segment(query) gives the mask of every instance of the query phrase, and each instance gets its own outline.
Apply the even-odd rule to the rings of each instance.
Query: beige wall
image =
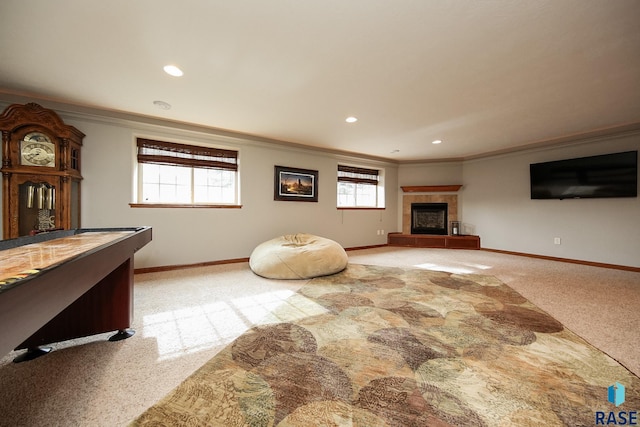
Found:
[[[153,227],[153,242],[136,254],[136,267],[178,265],[248,257],[257,243],[285,233],[308,232],[334,239],[345,247],[386,244],[386,232],[402,231],[402,185],[436,185],[463,184],[458,193],[458,219],[463,225],[463,231],[480,235],[483,247],[488,248],[589,261],[640,267],[640,199],[531,200],[529,194],[529,163],[640,149],[640,135],[613,136],[589,141],[581,141],[559,148],[538,149],[468,161],[398,164],[244,139],[229,138],[154,122],[135,121],[89,114],[81,110],[62,110],[54,103],[39,102],[42,106],[56,110],[67,123],[75,126],[87,135],[82,152],[82,226],[87,227],[102,227],[148,225]],[[136,135],[239,149],[241,174],[241,209],[135,209],[128,205],[133,199]],[[386,210],[336,210],[336,169],[339,162],[385,169]],[[319,203],[279,202],[273,200],[273,165],[280,165],[319,170]],[[0,110],[14,102],[38,102],[34,100],[0,99]],[[561,237],[562,245],[554,245],[553,237]]]
[[[636,267],[640,267],[640,198],[548,200],[530,200],[529,164],[539,162],[633,150],[640,150],[640,134],[604,137],[597,140],[581,141],[559,148],[549,148],[525,151],[463,162],[461,168],[459,163],[443,164],[401,165],[399,171],[399,185],[464,184],[459,193],[459,205],[458,214],[464,231],[480,235],[482,247],[486,248],[571,259]],[[561,245],[554,245],[555,236],[561,239]]]
[[[610,137],[561,148],[540,150],[474,161],[465,163],[464,178],[468,185],[464,193],[465,216],[463,220],[474,224],[482,239],[484,247],[581,260],[640,267],[640,198],[582,199],[552,200],[531,200],[529,185],[529,164],[533,163],[640,149],[640,134],[626,136]],[[561,245],[554,245],[554,237],[561,237]]]
[[[200,132],[127,120],[108,118],[57,109],[55,104],[39,102],[42,106],[56,110],[67,124],[71,124],[86,134],[82,151],[82,227],[153,226],[153,241],[135,255],[136,268],[188,264],[248,257],[257,244],[282,234],[302,232],[316,234],[335,240],[345,247],[354,247],[385,244],[387,232],[395,228],[397,220],[397,165],[358,157],[347,157],[325,152],[236,138],[228,138]],[[241,178],[241,209],[145,208],[130,208],[134,192],[135,136],[212,145],[239,150]],[[340,162],[385,170],[386,210],[340,210],[336,209],[337,189],[337,165]],[[319,203],[274,201],[274,165],[282,165],[319,171]],[[10,103],[0,103],[0,111]],[[384,234],[378,234],[378,230],[384,230]]]

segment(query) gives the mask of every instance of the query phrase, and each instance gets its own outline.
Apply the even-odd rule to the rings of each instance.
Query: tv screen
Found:
[[[638,178],[637,157],[637,150],[618,153],[532,164],[530,166],[531,199],[601,198],[622,197],[637,197],[637,182]]]

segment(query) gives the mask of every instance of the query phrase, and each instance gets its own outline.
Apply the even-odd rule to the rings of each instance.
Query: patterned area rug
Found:
[[[160,402],[146,411],[131,425],[176,426],[445,426],[510,426],[596,425],[597,412],[640,411],[640,380],[621,365],[568,330],[493,276],[465,275],[350,264],[345,271],[334,275],[313,279],[274,313],[270,322],[249,330],[197,371]],[[624,384],[626,401],[617,407],[608,401],[608,388],[614,383]]]

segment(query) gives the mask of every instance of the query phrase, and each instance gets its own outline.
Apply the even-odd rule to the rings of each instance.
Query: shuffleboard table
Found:
[[[129,329],[133,319],[133,254],[152,240],[152,231],[150,227],[127,228],[78,229],[47,232],[38,235],[0,241],[0,356],[19,349],[37,350],[41,345],[117,330],[114,340],[129,337],[132,333]]]

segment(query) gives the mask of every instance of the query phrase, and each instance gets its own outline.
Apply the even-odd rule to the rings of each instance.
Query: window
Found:
[[[380,208],[384,207],[383,187],[381,184],[381,171],[375,169],[371,169],[342,165],[338,165],[337,186],[337,207],[344,207],[369,208]]]
[[[137,138],[137,158],[139,169],[138,199],[140,203],[153,204],[190,204],[197,205],[228,204],[238,204],[237,178],[238,151],[165,142]]]

